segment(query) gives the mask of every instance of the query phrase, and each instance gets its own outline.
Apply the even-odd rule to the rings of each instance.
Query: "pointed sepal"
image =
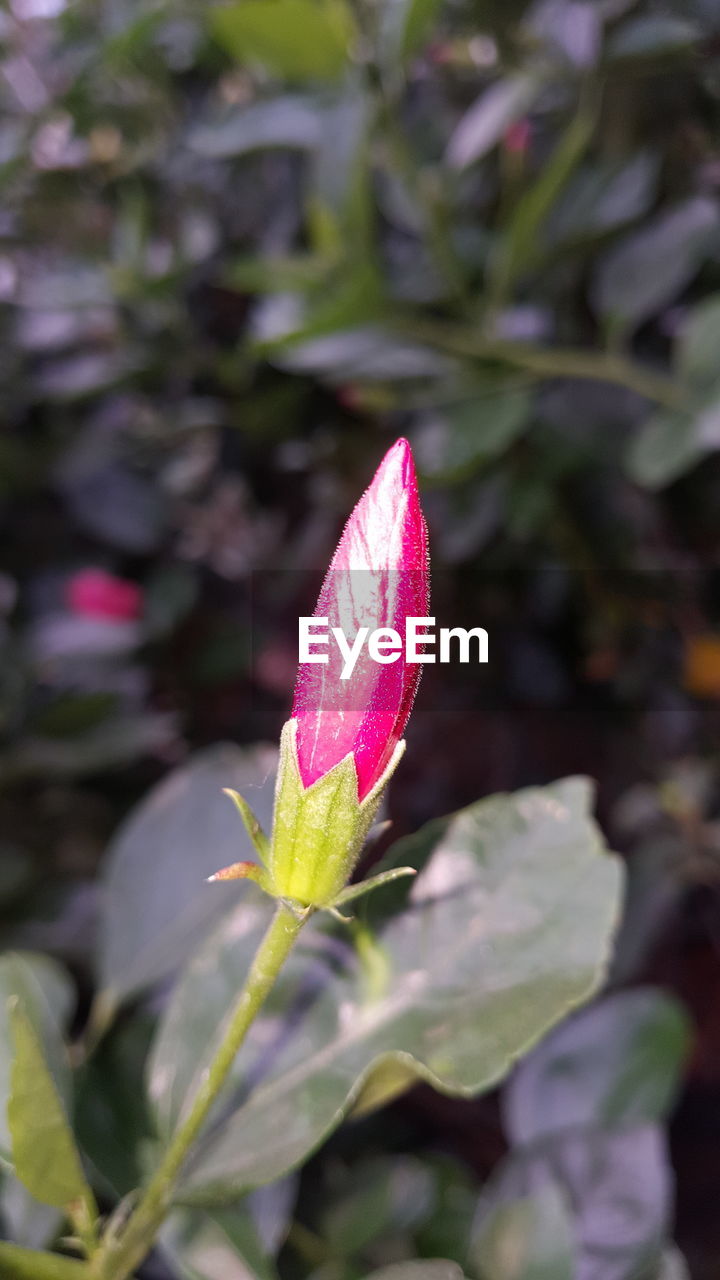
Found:
[[[330,905],[332,909],[336,910],[384,885],[392,882],[402,877],[413,876],[417,874],[416,869],[411,867],[400,867],[381,873],[349,886],[340,893]]]
[[[236,863],[221,869],[209,877],[207,882],[212,883],[245,879],[251,880],[266,892],[272,893],[266,871],[255,863],[250,861]]]
[[[241,794],[230,788],[223,788],[224,793],[232,800],[241,816],[252,843],[263,864],[267,867],[268,863],[270,846],[269,841],[259,821],[250,806]]]

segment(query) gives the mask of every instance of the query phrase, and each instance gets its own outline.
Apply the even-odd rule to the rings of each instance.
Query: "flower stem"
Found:
[[[119,1236],[108,1235],[93,1261],[93,1276],[100,1280],[127,1280],[147,1255],[170,1208],[175,1185],[191,1146],[199,1134],[226,1080],[233,1063],[249,1029],[272,988],[301,928],[311,912],[296,914],[284,903],[279,902],[273,919],[259,947],[238,1000],[230,1015],[225,1033],[185,1119],[175,1133],[158,1168],[140,1197],[138,1204]]]

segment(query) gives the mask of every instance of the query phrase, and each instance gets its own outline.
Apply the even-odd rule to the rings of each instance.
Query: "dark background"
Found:
[[[3,942],[46,949],[70,962],[88,1002],[98,866],[112,830],[148,787],[195,748],[219,740],[274,741],[289,710],[295,671],[297,613],[308,613],[343,521],[393,439],[406,434],[415,450],[430,531],[437,623],[489,628],[490,668],[436,668],[425,674],[390,803],[397,833],[495,791],[585,771],[598,782],[599,815],[611,843],[629,856],[631,919],[620,937],[615,980],[657,982],[686,1001],[697,1032],[671,1134],[678,1195],[677,1237],[698,1280],[720,1275],[720,837],[717,751],[720,699],[720,12],[714,0],[564,0],[536,6],[461,0],[415,6],[414,27],[401,27],[407,4],[352,4],[353,33],[325,49],[293,27],[267,51],[237,12],[187,4],[17,0],[0,12],[0,904]],[[495,1099],[456,1103],[420,1087],[346,1142],[453,1154],[484,1177],[504,1150]]]

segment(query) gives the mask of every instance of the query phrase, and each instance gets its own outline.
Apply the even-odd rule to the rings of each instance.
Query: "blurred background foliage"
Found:
[[[584,1102],[574,1135],[524,1132],[522,1090],[553,1087],[551,1049],[539,1049],[499,1101],[452,1102],[420,1086],[383,1113],[342,1129],[296,1185],[257,1193],[250,1216],[198,1225],[190,1212],[144,1275],[166,1277],[170,1258],[196,1280],[216,1249],[225,1280],[241,1255],[254,1275],[282,1245],[282,1273],[353,1280],[381,1267],[388,1280],[452,1280],[455,1271],[402,1270],[402,1259],[444,1257],[467,1269],[481,1237],[485,1280],[612,1280],[656,1274],[657,1251],[672,1231],[672,1171],[677,1174],[677,1236],[698,1280],[718,1276],[720,1152],[719,780],[720,672],[720,11],[711,0],[251,0],[221,6],[171,0],[13,0],[0,12],[0,843],[0,930],[4,946],[49,952],[72,970],[85,1016],[101,894],[96,873],[116,824],[149,787],[199,746],[276,740],[294,681],[296,614],[309,611],[340,525],[389,442],[404,433],[416,451],[430,527],[438,621],[489,627],[490,668],[428,670],[391,802],[399,833],[485,794],[582,770],[597,779],[604,827],[629,859],[629,893],[611,978],[616,987],[649,982],[649,994],[619,991],[587,1015],[603,1032],[589,1054],[582,1023],[568,1055]],[[116,1136],[144,1133],[132,1086],[147,1046],[151,1005],[106,1042],[90,1070],[104,1077]],[[1,1210],[7,1233],[25,1242],[51,1238],[55,1227],[7,1180]],[[694,1015],[694,1042],[668,1156],[662,1130],[688,1047],[677,1007],[658,985],[679,995]],[[156,836],[190,881],[198,845],[177,830]],[[126,1190],[139,1171],[122,1140],[118,1181]],[[636,1058],[612,1052],[637,1025]],[[661,1280],[684,1275],[679,1258],[666,1254]],[[579,1232],[587,1246],[578,1265],[567,1242]],[[557,1107],[570,1107],[572,1073]]]

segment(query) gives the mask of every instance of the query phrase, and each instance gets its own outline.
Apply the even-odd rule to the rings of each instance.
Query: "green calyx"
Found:
[[[268,893],[305,909],[334,909],[382,883],[401,875],[414,873],[411,868],[397,869],[346,889],[376,814],[384,790],[404,751],[404,741],[398,744],[385,771],[373,789],[362,801],[358,801],[358,783],[354,758],[351,752],[331,770],[309,787],[305,787],[300,776],[296,745],[297,721],[293,719],[284,724],[280,745],[280,764],[276,789],[272,840],[268,842],[247,803],[235,793],[229,792],[240,812],[263,866],[241,863],[214,876],[213,881],[246,877],[253,879]]]

